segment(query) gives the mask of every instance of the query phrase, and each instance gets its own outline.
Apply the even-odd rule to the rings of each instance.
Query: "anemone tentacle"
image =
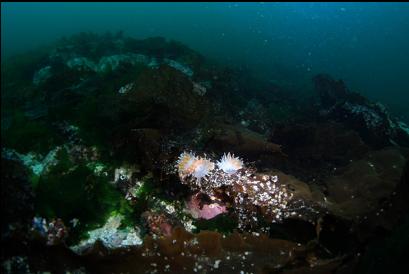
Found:
[[[225,153],[222,157],[221,160],[217,162],[217,167],[222,170],[226,173],[230,175],[234,174],[238,170],[242,168],[243,168],[244,164],[243,163],[239,158],[234,156],[234,154],[230,154],[230,152],[226,155]]]

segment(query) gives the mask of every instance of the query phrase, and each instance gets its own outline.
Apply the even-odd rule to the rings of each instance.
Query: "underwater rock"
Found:
[[[100,156],[100,152],[96,146],[87,146],[84,141],[80,136],[80,127],[70,124],[65,121],[63,121],[56,124],[62,136],[66,139],[66,143],[63,144],[59,149],[63,148],[68,154],[70,161],[74,163],[87,162],[90,164],[94,164],[99,160]]]
[[[48,108],[46,104],[43,103],[45,102],[38,102],[32,101],[34,102],[30,102],[24,105],[23,109],[25,117],[26,117],[31,120],[35,120],[46,116],[48,115]]]
[[[370,149],[362,140],[357,132],[348,129],[340,123],[328,122],[305,122],[289,124],[279,125],[274,127],[270,138],[273,142],[281,144],[283,151],[288,157],[275,162],[275,167],[288,173],[296,176],[305,181],[313,181],[320,182],[333,174],[334,170],[347,165],[352,161],[361,159]]]
[[[143,124],[155,128],[160,128],[176,130],[182,128],[191,128],[197,126],[202,121],[208,119],[210,105],[207,98],[198,94],[193,91],[193,85],[189,78],[173,68],[162,64],[157,70],[147,70],[143,71],[136,80],[137,84],[135,88],[124,96],[133,104],[133,107],[139,110],[140,116],[145,115]]]
[[[37,86],[47,81],[52,75],[52,67],[48,65],[42,68],[35,73],[33,77],[33,84]]]
[[[353,120],[363,122],[366,127],[370,132],[362,132],[363,136],[372,143],[377,144],[377,143],[382,144],[382,140],[386,144],[409,146],[409,128],[406,124],[391,117],[384,106],[379,103],[369,106],[364,106],[347,102],[342,106],[342,110],[343,110],[349,113],[349,118]]]
[[[169,234],[169,231],[178,226],[183,227],[187,231],[191,232],[196,230],[197,228],[191,215],[187,214],[185,205],[184,198],[180,198],[180,200],[167,201],[158,197],[151,191],[146,191],[146,188],[142,196],[144,196],[148,203],[148,210],[144,212],[141,216],[149,233],[153,235],[160,236]],[[175,195],[173,193],[169,195]]]
[[[72,162],[76,162],[77,163],[82,161],[91,162],[97,161],[99,158],[99,154],[98,149],[94,146],[90,147],[83,145],[77,145],[65,144],[64,147],[67,151]]]
[[[139,180],[134,175],[140,172],[139,167],[134,165],[128,166],[130,165],[126,165],[115,169],[114,174],[114,180],[112,183],[125,195],[124,198],[130,201],[136,202],[142,191],[143,190],[144,182]]]
[[[271,119],[269,113],[267,113],[267,109],[256,99],[252,98],[247,104],[243,110],[239,112],[239,114],[241,121],[241,125],[259,133],[264,134],[269,128],[269,124],[271,123]]]
[[[54,127],[47,121],[48,117],[45,117],[38,119],[28,116],[32,114],[35,116],[41,116],[46,113],[41,113],[42,111],[37,112],[37,110],[30,114],[24,113],[24,109],[16,109],[13,116],[9,127],[2,132],[2,148],[16,150],[18,153],[26,155],[30,153],[38,155],[39,158],[41,158],[61,143],[58,133],[54,131]]]
[[[202,231],[196,234],[188,232],[177,226],[168,237],[159,237],[149,236],[145,237],[143,244],[130,248],[116,248],[108,250],[98,240],[95,245],[79,257],[63,247],[47,248],[29,246],[32,253],[28,255],[31,260],[41,260],[41,264],[28,264],[30,270],[35,271],[47,269],[69,270],[75,273],[198,273],[235,273],[239,271],[250,273],[268,273],[279,270],[283,273],[299,273],[296,271],[305,271],[322,270],[334,272],[345,257],[332,255],[329,259],[323,259],[319,256],[325,251],[317,246],[310,246],[289,240],[275,239],[259,233],[243,234],[236,232],[226,235],[211,231]]]
[[[128,272],[147,273],[271,273],[278,270],[284,273],[297,273],[297,270],[303,270],[307,269],[311,271],[323,269],[330,272],[335,270],[342,261],[342,256],[326,260],[318,258],[313,261],[313,256],[321,251],[316,248],[310,249],[299,243],[278,239],[272,239],[263,234],[241,234],[236,232],[229,235],[223,235],[217,232],[207,231],[202,231],[196,234],[189,233],[180,228],[175,228],[169,237],[159,237],[147,236],[143,245],[135,249],[127,251],[121,250],[114,250],[102,257],[97,255],[98,249],[86,257],[89,263],[85,268],[92,273],[123,273]]]
[[[62,135],[67,139],[68,143],[73,144],[82,144],[83,142],[79,136],[79,132],[80,128],[79,127],[69,123],[66,121],[61,121],[56,124]]]
[[[122,247],[137,246],[142,244],[139,228],[135,227],[128,227],[120,229],[121,224],[124,218],[122,215],[115,215],[108,218],[107,222],[105,223],[103,227],[94,230],[88,231],[89,239],[83,240],[78,244],[69,248],[78,254],[83,254],[89,251],[94,246],[97,241],[101,241],[104,246],[109,249],[121,248]]]
[[[340,170],[338,175],[333,176],[326,181],[326,185],[328,189],[328,198],[335,203],[331,209],[331,211],[346,218],[364,218],[366,214],[377,209],[383,200],[390,196],[400,181],[401,172],[405,163],[405,158],[400,151],[394,148],[385,148],[385,149],[368,153],[366,157],[358,161],[351,162],[348,166]]]
[[[47,153],[46,157],[32,152],[25,154],[21,154],[14,150],[10,149],[3,148],[2,153],[2,157],[5,157],[7,159],[19,161],[26,167],[32,171],[35,175],[39,176],[44,173],[47,173],[51,167],[57,165],[57,160],[56,156],[61,147],[56,147]]]
[[[87,146],[69,143],[63,144],[65,145],[55,147],[51,150],[44,156],[38,153],[32,152],[25,154],[19,153],[12,149],[3,148],[2,153],[2,157],[7,159],[19,161],[26,167],[33,172],[34,175],[38,176],[45,175],[49,172],[51,168],[57,165],[59,161],[58,156],[61,153],[67,153],[70,161],[74,163],[78,163],[82,161],[86,161],[90,163],[99,160],[99,155],[98,151],[96,147],[87,147]]]
[[[60,218],[54,219],[49,222],[45,218],[39,217],[34,217],[32,222],[32,226],[31,231],[38,234],[47,240],[46,244],[51,246],[60,244],[64,242],[68,236],[68,230],[63,221]]]
[[[256,173],[253,169],[247,167],[242,163],[240,159],[229,154],[223,156],[220,162],[216,165],[210,159],[203,157],[199,157],[192,153],[183,152],[180,156],[177,162],[178,172],[181,182],[193,190],[206,194],[213,201],[231,202],[231,208],[237,213],[239,222],[238,229],[245,229],[256,230],[260,229],[259,224],[259,210],[269,222],[280,222],[284,219],[289,218],[298,218],[307,220],[311,222],[315,221],[320,215],[326,211],[323,207],[312,199],[309,191],[301,191],[300,183],[296,184],[289,184],[290,177],[282,174],[278,175],[276,174],[272,175]],[[285,182],[281,182],[281,175],[285,178]]]
[[[260,134],[240,126],[236,126],[224,124],[218,124],[213,132],[215,134],[209,138],[206,144],[206,150],[223,151],[234,151],[238,154],[245,155],[249,159],[257,160],[262,155],[275,155],[278,157],[282,157],[281,146],[268,141],[266,137]]]
[[[27,257],[18,256],[14,256],[2,262],[2,268],[4,272],[4,273],[8,274],[19,273],[24,274],[28,274],[32,273],[30,270],[30,268]]]
[[[172,220],[169,214],[153,212],[154,211],[147,211],[142,214],[143,219],[145,220],[150,233],[153,235],[160,236],[170,236],[172,232],[172,231],[176,224],[174,220]]]
[[[96,71],[96,66],[94,62],[85,57],[75,57],[75,58],[68,60],[66,64],[68,68],[75,69],[81,71]]]
[[[67,61],[66,62],[67,67],[81,71],[92,71],[98,73],[111,72],[117,70],[121,65],[128,64],[134,66],[138,64],[142,64],[148,67],[153,68],[158,68],[162,64],[166,64],[175,69],[179,71],[189,77],[193,77],[193,70],[185,65],[181,64],[181,63],[171,59],[166,58],[162,60],[158,60],[156,57],[133,53],[129,52],[130,53],[105,56],[101,57],[98,62],[94,62],[90,60],[86,57],[76,57]],[[50,68],[45,71],[39,71],[36,75],[40,73],[45,74]],[[36,81],[40,83],[40,80]],[[43,81],[45,79],[40,79]],[[35,77],[39,78],[40,76]]]
[[[46,174],[40,176],[36,185],[36,213],[49,219],[57,217],[61,218],[66,223],[71,222],[73,228],[70,233],[75,238],[68,238],[69,241],[74,240],[79,238],[81,233],[95,227],[102,226],[108,217],[113,211],[117,211],[127,217],[132,214],[132,209],[130,204],[124,199],[123,195],[109,181],[108,174],[102,174],[98,175],[94,167],[89,163],[73,163],[70,159],[66,151],[62,150],[60,155],[58,164],[54,167]]]
[[[108,56],[103,56],[105,57],[100,58],[99,62],[96,66],[95,70],[96,72],[113,71],[117,69],[121,64],[125,64],[128,63],[132,65],[137,65],[135,64],[140,63],[148,65],[151,63],[151,59],[147,56],[141,54],[137,54],[129,53],[128,54],[124,54]]]
[[[406,272],[409,268],[407,257],[404,255],[408,252],[409,240],[408,236],[409,220],[406,216],[406,219],[401,223],[395,226],[394,229],[389,232],[383,237],[376,235],[372,239],[361,256],[359,261],[356,264],[355,273],[382,273],[386,272],[391,273],[401,273],[402,271]],[[376,226],[375,221],[372,225]]]
[[[81,71],[92,71],[98,73],[111,72],[117,70],[120,66],[125,64],[129,64],[133,66],[139,64],[143,64],[149,67],[157,67],[157,60],[153,57],[149,57],[145,55],[132,53],[125,54],[121,54],[106,56],[101,57],[98,62],[94,62],[85,57],[76,57],[67,61],[66,64],[69,68],[74,69]]]
[[[357,217],[353,227],[354,233],[361,243],[365,243],[371,240],[373,243],[382,242],[386,239],[382,236],[391,236],[399,230],[399,226],[407,226],[408,223],[407,214],[409,207],[408,201],[409,197],[409,183],[408,176],[409,172],[408,151],[405,151],[406,163],[403,169],[402,174],[399,179],[397,174],[393,174],[393,178],[390,178],[391,182],[387,182],[392,170],[384,172],[383,169],[379,169],[379,177],[386,182],[381,184],[376,181],[374,182],[379,184],[377,193],[379,196],[377,200],[372,199],[368,199],[368,201],[371,206],[369,209],[364,202],[364,205],[367,209],[365,213],[361,215],[357,215]],[[353,212],[349,207],[345,206],[341,202],[340,209],[343,210],[347,207],[346,214]],[[387,184],[386,190],[382,191],[383,184]],[[399,173],[399,170],[395,170],[395,173]],[[402,238],[399,238],[398,242],[401,242]],[[396,187],[392,187],[396,182]],[[392,188],[392,192],[388,191]],[[380,235],[380,230],[383,233]]]
[[[16,230],[25,230],[24,228],[29,224],[34,212],[34,201],[35,195],[31,184],[29,170],[19,161],[3,158],[2,154],[1,165],[2,169],[1,176],[1,205],[2,213],[1,236],[2,240]]]
[[[150,170],[155,168],[160,157],[161,150],[163,143],[164,136],[165,134],[161,131],[157,129],[151,128],[137,128],[132,130],[130,141],[134,142],[135,148],[135,152],[139,156],[135,159],[140,158],[143,165],[146,169]]]
[[[205,95],[207,91],[206,87],[200,84],[201,83],[192,82],[193,84],[193,92],[201,96]]]
[[[350,128],[356,130],[368,144],[378,149],[390,145],[409,146],[409,127],[401,121],[393,118],[383,105],[379,103],[373,103],[357,93],[349,91],[342,80],[338,81],[334,80],[328,75],[318,75],[313,78],[315,84],[315,88],[320,97],[322,108],[321,115],[343,123]]]
[[[27,93],[33,93],[32,97],[26,96],[28,109],[23,109],[29,119],[45,118],[44,123],[48,127],[48,121],[57,124],[64,120],[81,127],[81,136],[89,144],[97,143],[101,146],[111,146],[115,157],[131,161],[137,153],[132,153],[132,148],[126,147],[133,139],[128,135],[130,129],[149,128],[160,129],[159,134],[167,134],[172,130],[177,131],[182,128],[193,128],[208,118],[208,113],[212,106],[207,97],[211,82],[203,80],[209,75],[191,77],[201,59],[196,52],[179,43],[161,38],[138,40],[130,38],[116,38],[109,36],[84,33],[60,40],[52,51],[47,54],[42,53],[41,59],[33,66],[30,82],[25,89]],[[153,160],[147,161],[143,158],[142,162],[152,166]],[[30,85],[34,77],[38,87]],[[107,124],[105,128],[94,126],[102,123]],[[146,70],[150,71],[147,79],[139,76],[148,74]],[[7,123],[2,114],[3,127]],[[46,73],[51,77],[40,77]],[[140,97],[136,103],[133,97]],[[38,98],[32,105],[33,97]],[[156,154],[149,157],[154,159]],[[30,146],[28,151],[34,150]],[[78,147],[77,152],[83,149]]]
[[[130,84],[126,84],[126,85],[121,87],[118,91],[119,94],[123,94],[127,93],[131,90],[132,90],[135,84],[136,83],[128,83]]]
[[[167,64],[172,67],[181,72],[189,77],[192,77],[193,75],[193,70],[190,68],[174,60],[172,60],[165,58],[164,61]]]
[[[347,100],[350,92],[347,88],[345,84],[342,80],[334,80],[330,75],[324,74],[320,74],[313,77],[313,81],[315,85],[316,92],[317,92],[320,98],[321,103],[324,108],[329,108],[333,106],[340,101]],[[357,94],[354,94],[364,102],[367,100]]]

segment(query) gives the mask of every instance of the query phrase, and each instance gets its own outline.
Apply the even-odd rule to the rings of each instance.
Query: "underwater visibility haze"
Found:
[[[409,233],[409,3],[233,3],[1,3],[1,210],[1,273],[335,273],[404,273],[408,272]]]

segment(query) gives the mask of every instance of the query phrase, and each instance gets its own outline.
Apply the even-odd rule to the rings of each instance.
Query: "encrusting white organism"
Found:
[[[222,157],[221,160],[217,162],[217,164],[218,168],[222,170],[226,173],[230,175],[231,175],[235,173],[244,166],[242,161],[237,157],[234,157],[234,154],[230,154],[230,152],[226,155],[225,153]]]

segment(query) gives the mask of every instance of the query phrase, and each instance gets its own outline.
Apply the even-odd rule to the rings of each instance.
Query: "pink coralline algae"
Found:
[[[226,206],[215,203],[206,204],[206,203],[201,205],[201,201],[198,194],[194,194],[191,198],[187,204],[188,209],[191,214],[194,218],[200,218],[208,220],[213,218],[219,215],[220,214],[227,212]]]

